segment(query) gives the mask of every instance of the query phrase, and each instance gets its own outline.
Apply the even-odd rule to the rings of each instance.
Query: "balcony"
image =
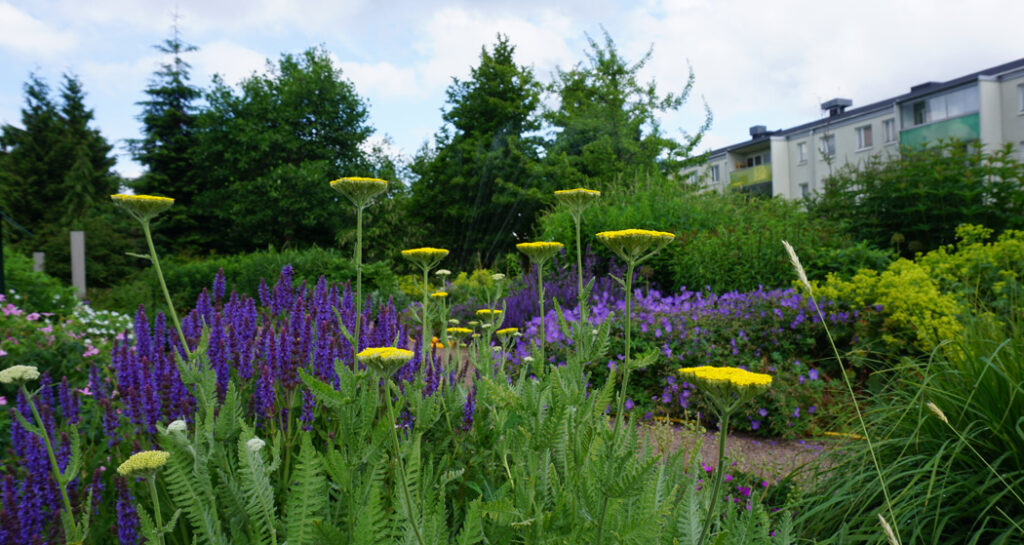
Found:
[[[768,182],[772,180],[771,164],[763,164],[756,166],[740,169],[730,172],[730,180],[729,187],[734,189],[743,188],[759,183]]]
[[[915,148],[929,145],[941,140],[958,139],[964,141],[978,140],[980,133],[980,122],[978,114],[971,114],[903,130],[900,134],[900,145]]]

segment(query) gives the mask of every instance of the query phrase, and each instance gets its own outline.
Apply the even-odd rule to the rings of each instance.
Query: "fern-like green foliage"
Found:
[[[288,545],[311,545],[315,543],[314,525],[323,520],[327,499],[327,484],[322,467],[321,459],[317,453],[308,434],[304,434],[296,470],[285,507],[286,535]]]
[[[245,509],[249,518],[249,522],[258,543],[262,545],[277,545],[276,521],[276,506],[269,478],[270,469],[263,460],[263,448],[252,448],[250,441],[259,441],[251,431],[243,427],[243,432],[239,435],[238,446],[239,473],[243,496],[245,500]],[[275,445],[271,448],[276,463],[278,443],[275,439]]]

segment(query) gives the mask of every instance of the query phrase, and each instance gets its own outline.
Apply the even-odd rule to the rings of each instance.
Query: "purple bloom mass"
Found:
[[[471,427],[475,418],[476,394],[476,387],[474,387],[467,396],[464,406],[462,424],[462,429],[468,431]]]

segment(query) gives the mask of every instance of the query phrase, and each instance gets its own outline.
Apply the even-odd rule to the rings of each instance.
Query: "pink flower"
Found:
[[[25,316],[28,321],[35,321],[39,320],[40,316],[41,315],[37,312],[33,312]]]
[[[0,406],[6,405],[7,403],[7,402],[5,398],[6,397],[0,396]]]
[[[52,324],[48,324],[48,325],[38,330],[42,333],[49,334],[53,332],[53,328]]]
[[[0,357],[6,356],[8,353],[1,348],[0,349]]]
[[[87,387],[85,388],[76,388],[75,391],[82,395],[87,396],[91,396],[92,394],[91,390]]]
[[[13,315],[17,316],[23,314],[24,312],[12,304],[8,304],[2,308],[2,312],[6,315]]]
[[[87,345],[86,351],[84,352],[82,356],[85,357],[89,357],[94,356],[100,353],[98,349],[92,345]]]

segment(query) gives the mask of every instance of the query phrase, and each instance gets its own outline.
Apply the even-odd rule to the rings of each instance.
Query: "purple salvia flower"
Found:
[[[208,355],[211,368],[216,372],[217,380],[217,391],[219,400],[223,402],[228,386],[230,375],[227,359],[228,359],[227,349],[222,321],[220,314],[216,314],[212,320],[209,340]]]
[[[202,322],[197,321],[197,325],[208,327],[212,326],[214,313],[214,310],[209,293],[205,287],[202,291],[197,299],[195,310]]]
[[[226,284],[224,274],[223,268],[219,268],[214,280],[212,288],[212,295],[215,303],[221,304],[224,297]]]
[[[474,387],[467,396],[463,410],[463,415],[461,429],[467,431],[471,428],[475,417],[476,399],[476,387]]]
[[[58,397],[60,401],[62,415],[65,421],[73,425],[78,423],[79,419],[79,406],[77,394],[70,389],[68,378],[64,376],[61,381],[58,388]]]
[[[302,395],[303,403],[300,419],[303,423],[302,430],[307,432],[311,431],[315,420],[315,416],[314,412],[317,406],[315,396],[307,389],[303,389]]]
[[[117,518],[117,533],[119,541],[123,545],[135,545],[139,542],[138,537],[139,520],[135,507],[134,499],[129,491],[124,478],[116,477],[115,481],[118,494],[118,498],[116,506]]]
[[[273,315],[276,316],[291,306],[293,272],[293,268],[289,263],[282,267],[279,278],[274,287],[272,310]]]
[[[266,282],[264,278],[261,278],[260,283],[258,288],[258,292],[260,300],[261,307],[266,308],[273,308],[273,298],[268,287]]]
[[[148,320],[145,313],[145,308],[140,304],[135,315],[134,324],[136,350],[147,358],[151,358],[151,340]]]
[[[254,395],[254,412],[257,416],[266,418],[273,415],[275,406],[275,396],[273,380],[270,369],[268,365],[263,365],[262,370],[258,379]]]

